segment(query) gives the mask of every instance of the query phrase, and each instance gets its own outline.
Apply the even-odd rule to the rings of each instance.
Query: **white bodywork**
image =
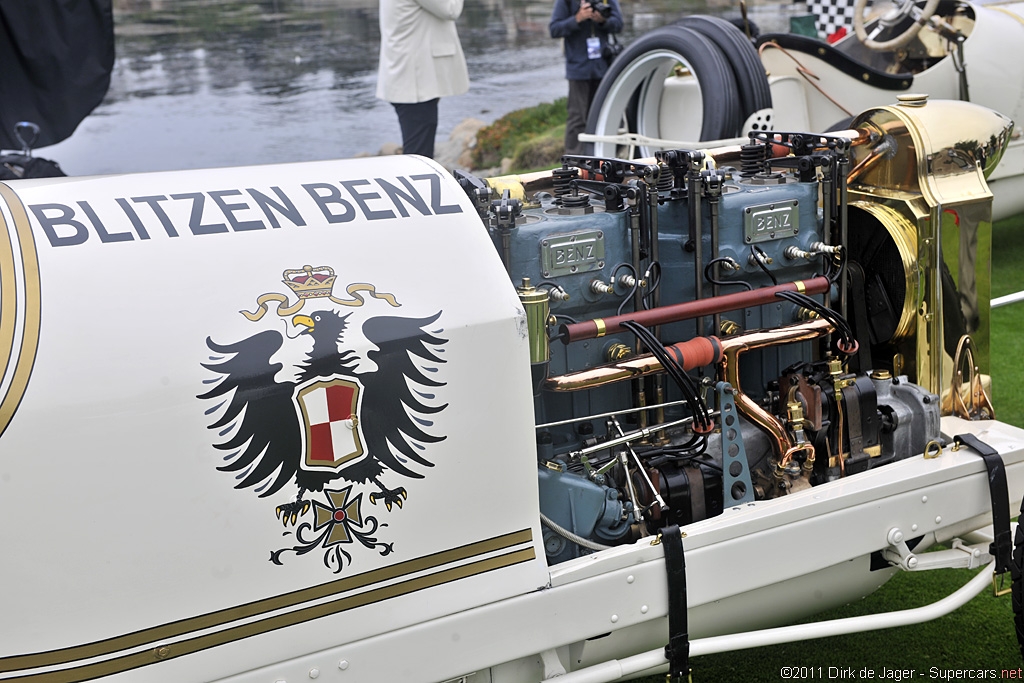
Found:
[[[826,132],[853,115],[871,107],[895,104],[898,95],[916,93],[927,94],[931,99],[960,99],[960,78],[950,53],[917,75],[901,90],[882,89],[842,71],[812,52],[783,50],[762,46],[758,52],[767,74],[772,97],[772,111],[753,113],[742,130],[746,131],[769,113],[773,130]],[[976,16],[963,47],[970,101],[991,108],[1017,123],[1010,144],[996,171],[988,179],[995,194],[994,215],[998,220],[1024,211],[1024,138],[1020,135],[1024,119],[1024,61],[1011,57],[1012,50],[1024,42],[1024,2],[984,4],[968,3]],[[700,142],[702,90],[692,72],[684,69],[660,82],[644,80],[636,131],[630,137],[585,134],[580,140],[599,143],[598,156],[613,156],[614,143],[636,145],[643,156],[651,156],[656,149],[689,149],[747,142],[747,138]],[[952,49],[927,27],[919,34],[939,51]],[[637,76],[624,72],[620,77],[626,90],[649,75]],[[679,55],[667,56],[665,72],[674,64],[690,65]],[[658,53],[652,52],[635,62],[657,61]],[[852,31],[836,45],[857,42]],[[613,115],[608,123],[619,123]]]
[[[425,159],[394,157],[220,170],[0,183],[3,282],[0,332],[10,353],[3,380],[0,498],[8,552],[0,566],[0,680],[77,681],[109,676],[112,680],[265,682],[278,680],[443,681],[474,673],[470,681],[533,681],[660,647],[666,640],[667,590],[663,549],[648,538],[548,568],[541,542],[534,419],[523,309],[469,200],[449,175]],[[285,313],[326,307],[352,314],[346,345],[363,359],[376,349],[357,333],[357,321],[384,315],[439,316],[436,333],[446,339],[436,398],[447,406],[432,417],[432,429],[447,438],[424,451],[434,467],[417,469],[420,479],[381,475],[409,492],[401,508],[370,504],[373,484],[335,480],[326,487],[361,503],[359,524],[346,528],[348,561],[333,565],[321,546],[268,558],[295,543],[295,527],[284,526],[274,508],[296,496],[292,487],[262,498],[217,467],[226,460],[209,425],[219,407],[199,398],[213,382],[207,336],[222,345],[263,331],[286,330],[292,356],[308,353]],[[692,637],[699,638],[771,626],[839,605],[875,590],[896,570],[869,571],[869,555],[888,546],[891,529],[941,542],[985,526],[992,516],[985,467],[975,453],[946,451],[933,460],[919,456],[786,497],[746,505],[685,528]],[[975,433],[1003,454],[1013,502],[1024,496],[1024,432],[1007,424],[943,419],[944,434]],[[332,268],[338,281],[301,305],[282,281],[305,266]],[[352,537],[372,527],[371,547]],[[756,571],[730,571],[760,557]],[[794,601],[786,587],[797,585],[803,598]],[[310,493],[322,512],[326,494]]]

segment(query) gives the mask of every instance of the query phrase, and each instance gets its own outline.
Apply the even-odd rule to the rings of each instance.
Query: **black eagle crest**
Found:
[[[253,487],[260,497],[271,496],[293,481],[299,490],[294,500],[277,506],[277,513],[288,526],[311,507],[305,492],[320,492],[335,478],[361,484],[372,482],[378,489],[370,494],[370,500],[400,507],[407,494],[403,487],[387,488],[380,480],[385,469],[409,478],[423,478],[416,468],[434,466],[425,456],[427,445],[441,442],[447,437],[431,433],[431,416],[445,409],[447,404],[438,404],[434,390],[445,385],[433,375],[445,361],[440,355],[447,340],[426,329],[437,321],[442,312],[426,318],[378,316],[367,319],[360,330],[370,345],[364,356],[376,364],[376,371],[360,371],[357,351],[344,345],[350,314],[342,315],[333,310],[320,310],[307,315],[294,315],[291,324],[305,328],[294,339],[274,330],[262,331],[236,343],[220,344],[207,337],[207,346],[218,355],[202,366],[220,375],[213,387],[198,398],[219,402],[206,412],[216,419],[208,426],[224,438],[213,446],[228,453],[220,470],[237,474],[237,489]],[[363,386],[358,422],[366,455],[354,463],[334,470],[311,470],[303,467],[305,427],[297,399],[299,390],[317,381],[353,377]],[[272,359],[284,346],[308,335],[313,345],[304,358],[288,367]],[[294,379],[281,379],[284,369],[290,370]]]

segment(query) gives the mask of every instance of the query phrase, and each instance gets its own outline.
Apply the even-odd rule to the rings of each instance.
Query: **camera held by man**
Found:
[[[592,9],[600,14],[603,18],[608,19],[611,15],[613,10],[611,5],[605,0],[603,2],[593,3],[589,3]]]

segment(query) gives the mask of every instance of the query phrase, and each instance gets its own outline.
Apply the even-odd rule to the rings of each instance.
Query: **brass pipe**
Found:
[[[879,162],[884,159],[886,153],[885,150],[880,150],[876,147],[849,172],[847,182],[853,182],[861,175],[875,166]]]
[[[740,386],[739,357],[746,352],[757,349],[811,340],[831,333],[834,329],[831,323],[823,318],[788,326],[767,330],[758,330],[720,340],[722,355],[718,365],[719,376],[733,387],[737,409],[768,436],[779,468],[783,468],[796,453],[809,449],[807,444],[793,444],[783,424],[744,393]]]
[[[645,354],[613,363],[546,379],[542,386],[543,390],[558,392],[569,392],[593,388],[625,380],[638,378],[663,372],[664,368],[658,359],[651,354]],[[721,356],[721,341],[716,337],[698,337],[691,340],[666,347],[666,351],[677,359],[682,359],[682,367],[686,371],[718,362]]]

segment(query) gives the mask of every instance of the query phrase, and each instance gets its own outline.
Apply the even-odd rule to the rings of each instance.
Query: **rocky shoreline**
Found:
[[[482,178],[508,174],[512,168],[513,161],[510,157],[503,159],[501,165],[496,167],[479,169],[474,168],[472,151],[476,145],[477,133],[490,124],[475,118],[466,118],[455,126],[447,140],[437,140],[435,144],[435,160],[449,171],[458,169],[471,171]],[[357,155],[358,157],[394,155],[403,153],[401,143],[388,142],[383,145],[376,154],[364,153]]]
[[[443,141],[438,139],[435,143],[435,160],[450,171],[456,168],[471,170],[472,162],[471,151],[475,145],[477,132],[489,124],[481,120],[473,118],[467,118],[456,125],[448,139]],[[388,142],[383,144],[376,154],[364,153],[355,156],[359,157],[396,155],[403,153],[401,143]]]

